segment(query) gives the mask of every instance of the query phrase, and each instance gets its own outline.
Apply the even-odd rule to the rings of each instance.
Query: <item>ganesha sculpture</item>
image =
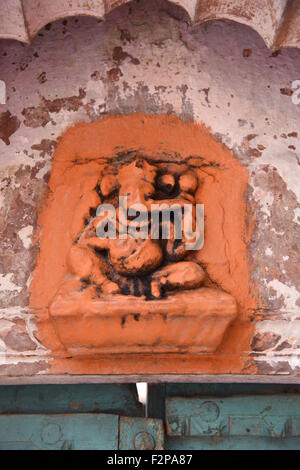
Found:
[[[161,211],[170,207],[182,209],[187,206],[192,207],[191,224],[194,229],[196,222],[196,193],[199,188],[197,173],[191,168],[154,163],[142,155],[131,155],[123,159],[110,162],[101,173],[96,187],[83,195],[75,211],[69,231],[73,242],[66,259],[68,271],[50,305],[49,312],[63,346],[73,354],[138,353],[212,353],[218,348],[226,331],[236,316],[237,308],[235,299],[221,289],[214,287],[202,265],[197,261],[194,250],[190,250],[183,219],[179,237],[174,218],[169,218],[168,236],[164,237],[160,218],[155,238],[153,235],[153,207],[159,207]],[[119,202],[126,199],[127,208],[134,208],[138,218],[126,216]],[[113,236],[99,236],[99,227],[112,229]],[[102,208],[115,208],[115,217],[110,217]],[[130,236],[130,229],[134,228],[135,236]]]

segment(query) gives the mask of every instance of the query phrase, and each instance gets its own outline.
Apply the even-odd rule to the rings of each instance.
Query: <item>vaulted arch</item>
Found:
[[[200,24],[206,21],[228,19],[249,26],[260,34],[268,47],[274,49],[285,47],[300,47],[300,2],[296,0],[172,0],[168,2],[184,9],[193,23]],[[51,0],[9,0],[9,2],[0,2],[0,38],[15,39],[26,43],[31,41],[43,26],[51,22],[61,19],[74,16],[89,16],[104,20],[111,11],[131,2],[131,0]]]

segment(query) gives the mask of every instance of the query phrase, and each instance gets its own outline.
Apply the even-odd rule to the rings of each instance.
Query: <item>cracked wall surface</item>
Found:
[[[248,27],[227,21],[219,21],[191,26],[186,13],[164,1],[146,0],[127,4],[111,12],[103,23],[93,18],[70,18],[50,24],[41,30],[30,45],[4,40],[0,41],[0,79],[6,83],[8,103],[0,106],[0,348],[0,372],[1,376],[45,374],[49,368],[50,355],[48,350],[37,341],[34,317],[28,306],[28,290],[38,250],[34,242],[38,214],[45,197],[56,140],[69,126],[80,121],[90,122],[109,114],[127,114],[133,112],[152,114],[171,113],[185,119],[203,123],[228,147],[249,171],[248,204],[256,219],[249,251],[252,267],[251,276],[260,296],[260,307],[249,312],[255,324],[255,332],[246,354],[255,362],[257,375],[276,375],[294,377],[300,374],[300,288],[299,283],[300,203],[299,169],[300,106],[292,103],[292,82],[300,78],[300,50],[287,48],[278,53],[271,53],[259,35]]]

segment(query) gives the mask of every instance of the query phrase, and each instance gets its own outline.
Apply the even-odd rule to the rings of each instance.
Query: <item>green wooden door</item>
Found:
[[[164,441],[163,422],[159,419],[145,419],[142,405],[138,402],[135,385],[110,385],[106,384],[96,385],[78,385],[44,385],[22,386],[0,386],[0,450],[86,450],[90,449],[101,450],[117,450],[162,449]]]
[[[239,384],[171,384],[149,385],[148,418],[138,400],[135,384],[110,385],[106,384],[81,384],[77,385],[44,385],[0,386],[0,449],[48,449],[75,450],[80,449],[133,450],[147,449],[151,450],[236,449],[300,449],[300,386]]]
[[[166,433],[165,442],[165,449],[174,450],[191,450],[195,449],[206,450],[275,449],[300,449],[300,386],[276,385],[239,384],[166,384],[150,386],[149,397],[149,412],[151,416],[161,417],[164,421]]]

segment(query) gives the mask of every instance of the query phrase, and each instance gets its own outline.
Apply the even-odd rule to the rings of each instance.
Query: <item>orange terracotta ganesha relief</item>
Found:
[[[78,137],[76,127],[72,128],[60,142],[55,154],[49,186],[50,194],[38,221],[41,228],[40,243],[41,249],[31,289],[31,305],[38,315],[42,339],[46,336],[51,324],[58,342],[68,355],[75,356],[110,354],[176,353],[207,354],[216,353],[223,340],[226,332],[237,317],[238,302],[234,294],[235,281],[227,275],[235,272],[226,265],[227,259],[217,264],[213,259],[214,248],[210,244],[210,230],[213,238],[223,233],[227,226],[224,221],[210,218],[210,208],[214,204],[219,208],[224,197],[221,185],[231,187],[226,175],[219,179],[214,176],[219,171],[220,163],[206,160],[202,157],[187,157],[176,151],[162,152],[160,139],[149,131],[149,144],[142,142],[143,136],[133,135],[137,149],[132,150],[132,143],[121,146],[123,136],[116,135],[115,147],[99,132],[105,121],[83,126],[86,139]],[[223,289],[217,278],[222,269],[226,275]],[[238,191],[231,191],[232,204],[239,204]],[[144,121],[136,117],[137,123],[143,131]],[[214,249],[221,253],[223,240]],[[224,253],[231,243],[225,240]],[[210,183],[216,195],[210,196]],[[121,122],[122,118],[117,118],[109,123]],[[183,215],[178,226],[177,214]],[[224,218],[224,211],[221,207],[219,214]],[[206,216],[203,222],[203,204]]]
[[[181,222],[181,209],[195,205],[194,194],[198,185],[197,176],[191,171],[174,175],[162,172],[157,165],[149,164],[145,158],[137,157],[128,163],[119,164],[114,168],[112,164],[106,169],[95,189],[86,195],[86,204],[81,204],[75,212],[71,232],[74,243],[68,255],[68,265],[72,273],[85,287],[92,297],[113,294],[140,296],[151,299],[164,297],[167,293],[176,289],[182,290],[200,287],[204,282],[205,274],[200,265],[193,261],[182,261],[188,254],[188,244],[185,239],[182,226],[177,237],[175,223]],[[116,208],[114,221],[107,215],[105,208]],[[135,218],[131,220],[127,217],[134,211]],[[103,230],[110,223],[111,232]],[[99,210],[104,209],[97,217],[97,205]],[[126,207],[121,205],[120,201],[126,201]],[[166,234],[163,233],[163,223]],[[151,217],[147,217],[151,210]],[[135,216],[138,209],[139,215]]]
[[[180,236],[176,235],[175,214],[187,207],[195,208],[195,193],[198,187],[197,175],[190,169],[173,164],[172,173],[162,164],[153,164],[141,155],[128,156],[124,155],[122,159],[108,165],[103,171],[95,188],[84,196],[75,211],[70,230],[73,243],[67,255],[68,273],[50,305],[50,314],[57,325],[62,341],[73,354],[87,352],[92,348],[93,352],[176,352],[188,350],[199,353],[214,351],[221,341],[226,329],[236,315],[236,303],[233,297],[220,290],[204,287],[206,276],[205,270],[193,258],[184,231],[185,218],[182,223]],[[65,330],[59,326],[62,317],[64,322],[67,315],[74,318],[73,335],[69,327]],[[85,329],[92,325],[87,344],[82,342],[81,329]],[[100,208],[116,208],[114,220],[109,212]],[[196,215],[192,209],[191,227],[195,229]],[[126,199],[126,215],[119,203]],[[130,219],[130,211],[139,215]],[[158,222],[156,230],[152,230],[154,221]],[[99,228],[103,230],[103,236],[99,236]],[[169,216],[163,220],[164,213]],[[79,322],[80,328],[74,327]],[[107,330],[112,331],[108,337]],[[171,214],[170,208],[175,208]]]

